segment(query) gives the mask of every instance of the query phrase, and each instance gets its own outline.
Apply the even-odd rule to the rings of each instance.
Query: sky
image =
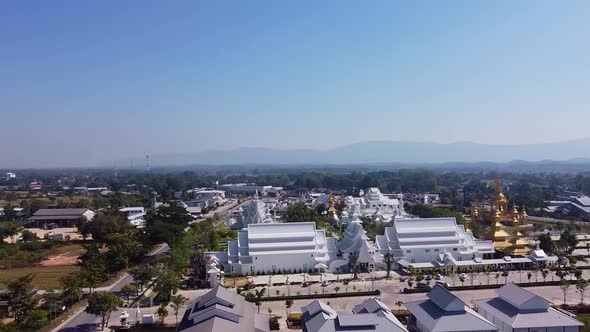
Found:
[[[0,167],[91,166],[149,154],[185,152],[243,147],[296,148],[327,148],[373,140],[448,142],[464,141],[504,144],[541,143],[589,137],[590,103],[590,2],[586,1],[250,1],[38,1],[1,2],[0,12]]]

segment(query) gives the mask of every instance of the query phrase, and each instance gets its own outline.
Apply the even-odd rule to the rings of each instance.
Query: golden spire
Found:
[[[516,205],[515,200],[513,200],[513,208],[512,212],[515,216],[516,214],[517,216],[518,212]]]
[[[336,213],[335,200],[335,199],[332,193],[331,192],[329,198],[328,202],[329,202],[328,212],[332,213]]]

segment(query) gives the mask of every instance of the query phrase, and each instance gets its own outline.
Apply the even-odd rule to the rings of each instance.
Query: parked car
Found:
[[[466,273],[461,273],[457,276],[459,276],[459,278],[466,279],[470,276]]]
[[[437,284],[442,286],[446,288],[447,286],[448,288],[448,284],[444,281],[440,280],[437,280],[436,283]]]
[[[435,277],[436,280],[442,280],[443,278],[441,274],[439,273],[440,274],[436,274]]]

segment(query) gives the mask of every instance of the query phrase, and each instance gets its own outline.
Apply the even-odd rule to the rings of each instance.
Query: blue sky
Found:
[[[590,1],[142,1],[7,1],[0,5],[0,113],[3,125],[0,131],[1,166],[39,166],[92,165],[146,153],[179,152],[246,146],[281,148],[326,148],[368,140],[430,141],[441,142],[467,141],[508,144],[549,142],[588,137],[590,89]]]

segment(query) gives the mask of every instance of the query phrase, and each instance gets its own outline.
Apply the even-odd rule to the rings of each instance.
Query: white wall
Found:
[[[305,266],[308,269],[314,269],[314,267],[317,263],[315,259],[316,254],[299,253],[295,254],[287,254],[265,255],[260,256],[252,255],[254,271],[254,274],[258,272],[262,273],[275,271],[279,271],[283,272],[290,269],[293,271],[297,271]]]

